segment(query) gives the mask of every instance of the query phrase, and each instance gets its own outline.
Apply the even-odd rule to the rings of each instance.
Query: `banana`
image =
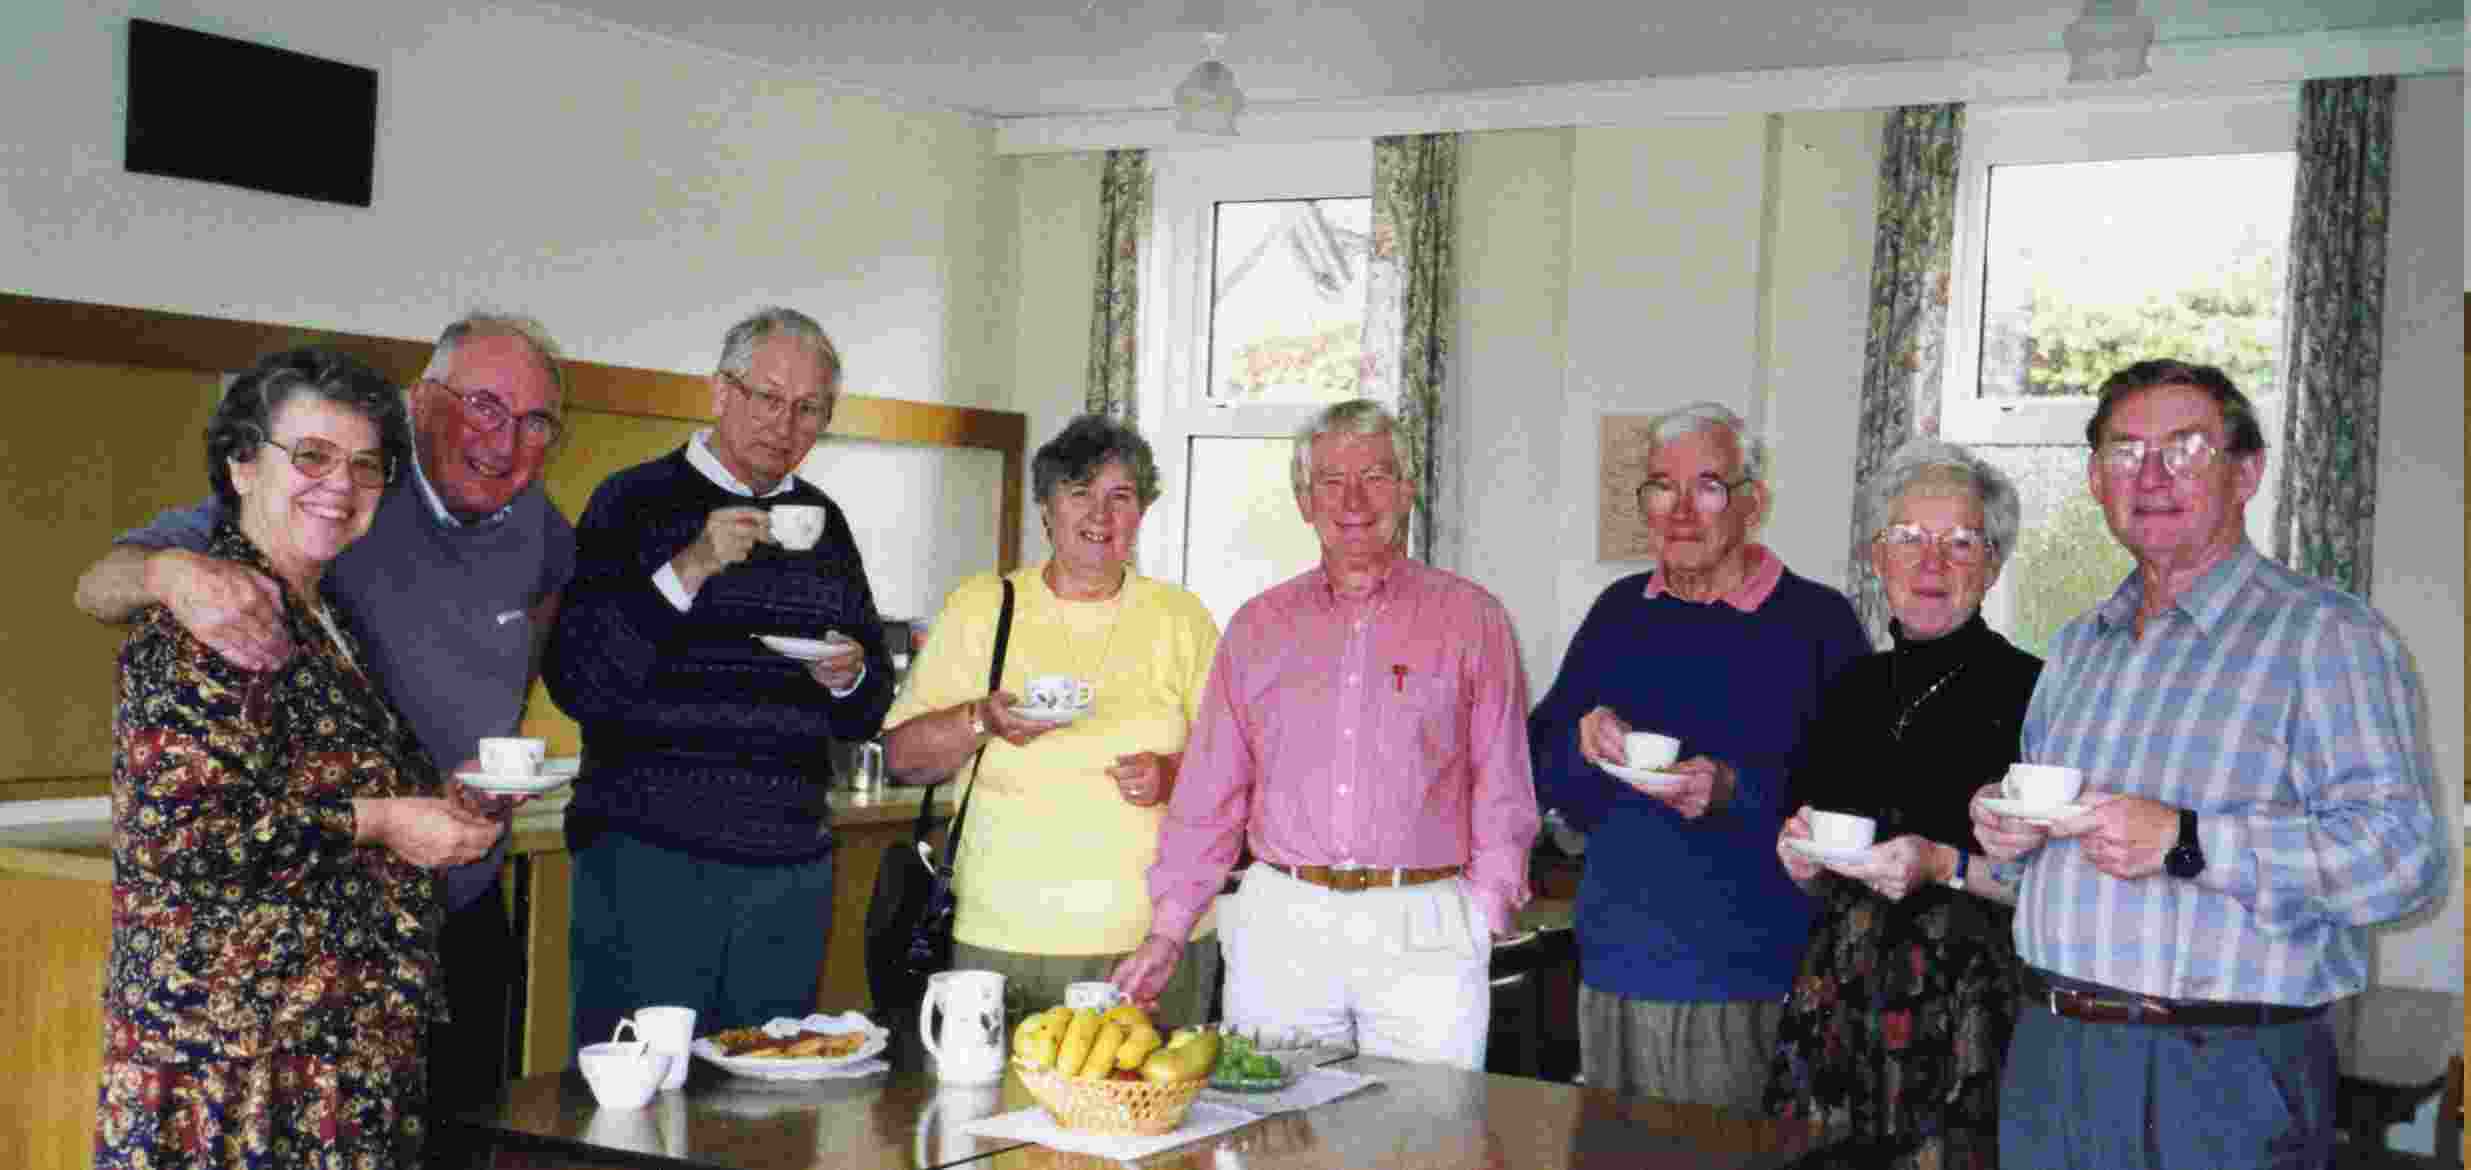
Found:
[[[1047,1032],[1047,1019],[1043,1013],[1028,1015],[1017,1026],[1012,1039],[1012,1051],[1025,1063],[1033,1067],[1044,1067],[1046,1062],[1039,1059],[1037,1053],[1040,1042]],[[1051,1048],[1046,1059],[1052,1060]]]
[[[1150,1021],[1140,1007],[1128,1001],[1117,1005],[1105,1013],[1103,1019],[1119,1024],[1129,1032],[1141,1026],[1150,1026]]]
[[[1075,1075],[1082,1067],[1097,1036],[1101,1022],[1098,1014],[1088,1009],[1074,1009],[1071,1013],[1071,1021],[1060,1044],[1054,1067],[1066,1075]]]
[[[1104,1079],[1113,1071],[1118,1051],[1126,1035],[1125,1028],[1112,1021],[1103,1021],[1084,1061],[1075,1075],[1083,1079]]]
[[[1115,1065],[1118,1069],[1131,1070],[1140,1068],[1147,1057],[1161,1046],[1162,1038],[1155,1028],[1145,1020],[1131,1030],[1116,1053]]]

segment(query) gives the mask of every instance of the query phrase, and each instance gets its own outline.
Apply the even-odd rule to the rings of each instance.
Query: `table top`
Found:
[[[1417,1170],[1558,1170],[1599,1166],[1783,1167],[1818,1144],[1804,1127],[1714,1108],[1623,1098],[1602,1090],[1360,1056],[1335,1066],[1378,1078],[1381,1083],[1311,1111],[1273,1116],[1144,1160],[1141,1165],[1195,1170],[1413,1167]],[[465,1122],[524,1145],[644,1164],[751,1170],[798,1170],[829,1165],[902,1166],[920,1170],[966,1165],[972,1170],[1106,1170],[1120,1162],[962,1134],[961,1122],[1035,1105],[1015,1075],[982,1090],[941,1087],[923,1071],[899,1070],[859,1079],[783,1084],[745,1081],[698,1061],[684,1089],[639,1110],[600,1110],[578,1073],[545,1074],[514,1083],[495,1107],[466,1114]]]

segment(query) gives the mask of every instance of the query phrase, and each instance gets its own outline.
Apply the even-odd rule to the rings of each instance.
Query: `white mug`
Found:
[[[1100,981],[1086,981],[1069,984],[1065,989],[1064,1006],[1074,1009],[1086,1008],[1102,1013],[1122,1002],[1122,991],[1110,982]]]
[[[920,1007],[919,1034],[941,1081],[958,1084],[984,1084],[1000,1080],[1004,1074],[1007,1038],[1005,1034],[1004,976],[992,971],[964,970],[932,974]],[[939,1008],[943,1018],[939,1029],[935,1019]]]
[[[605,1109],[639,1109],[652,1099],[668,1069],[669,1057],[645,1044],[632,1021],[621,1019],[608,1042],[583,1046],[578,1053],[578,1063],[598,1103]],[[637,1031],[638,1039],[624,1042],[616,1038],[629,1031]]]
[[[1094,699],[1094,689],[1091,683],[1066,675],[1046,674],[1033,677],[1025,684],[1024,703],[1033,709],[1060,710],[1087,707]]]
[[[780,504],[768,509],[769,530],[774,540],[786,549],[808,550],[817,543],[824,529],[826,515],[824,507],[814,505]]]
[[[1807,818],[1814,845],[1833,852],[1850,852],[1869,848],[1875,840],[1876,823],[1872,818],[1851,814],[1813,809]]]
[[[482,737],[478,742],[478,758],[483,772],[492,776],[532,776],[538,773],[545,758],[545,740],[537,737]]]
[[[2024,763],[2011,764],[2003,780],[2003,790],[2008,797],[2032,807],[2047,807],[2072,802],[2081,792],[2084,780],[2082,771],[2072,767]]]
[[[1624,735],[1623,743],[1626,767],[1660,772],[1675,762],[1679,755],[1680,742],[1674,737],[1657,733],[1636,731]]]
[[[914,1125],[913,1160],[919,1166],[956,1164],[978,1156],[978,1138],[962,1129],[967,1123],[1002,1113],[1002,1084],[1000,1080],[971,1086],[948,1082],[940,1085]]]
[[[638,1034],[649,1047],[670,1057],[671,1065],[660,1087],[666,1091],[681,1088],[689,1069],[690,1050],[697,1013],[693,1008],[665,1005],[639,1008],[632,1018]]]

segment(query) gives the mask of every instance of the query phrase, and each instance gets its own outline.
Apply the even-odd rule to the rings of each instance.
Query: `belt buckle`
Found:
[[[1333,881],[1333,888],[1348,892],[1360,892],[1373,886],[1373,875],[1382,868],[1351,862],[1342,862],[1329,867]]]

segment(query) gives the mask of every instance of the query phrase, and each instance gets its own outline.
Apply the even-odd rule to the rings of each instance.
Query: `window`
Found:
[[[2107,374],[2138,359],[2169,356],[2221,366],[2258,406],[2271,452],[2278,449],[2283,292],[2294,173],[2294,93],[2281,91],[2195,99],[1970,110],[1960,190],[1941,432],[2009,472],[2021,495],[2023,531],[1984,607],[1985,619],[2023,647],[2041,654],[2058,627],[2107,596],[2132,567],[2086,492],[2084,428],[2094,409],[2093,391]],[[2273,478],[2248,507],[2252,536],[2262,539],[2271,522]]]
[[[1296,508],[1289,475],[1293,431],[1324,405],[1359,396],[1370,220],[1371,150],[1367,142],[1347,142],[1152,152],[1154,222],[1142,272],[1141,418],[1160,462],[1162,496],[1146,524],[1139,556],[1143,572],[1193,589],[1223,627],[1242,603],[1268,586],[1302,572],[1318,560],[1318,543]]]

